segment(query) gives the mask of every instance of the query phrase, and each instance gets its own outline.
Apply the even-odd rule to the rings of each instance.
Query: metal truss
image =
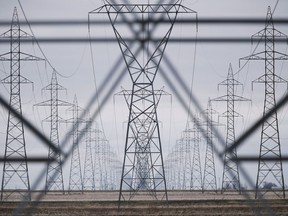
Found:
[[[184,145],[184,159],[183,174],[182,189],[186,190],[190,190],[191,188],[192,167],[192,160],[191,162],[192,156],[192,150],[193,134],[193,130],[187,125],[186,129],[182,132],[182,141]]]
[[[152,168],[148,166],[155,166],[155,164],[151,164],[149,156],[148,152],[142,157],[136,159],[135,166],[135,170],[130,177],[129,171],[124,175],[128,175],[131,180],[132,187],[138,190],[146,190],[152,187],[151,184],[151,180],[153,184],[158,183],[152,181],[157,181],[159,178],[162,179],[162,175],[158,176],[157,172],[155,176],[150,177],[149,173]],[[158,106],[162,95],[170,95],[162,89],[160,90],[147,90],[146,88],[140,89],[136,93],[131,90],[126,90],[124,89],[115,95],[123,95],[127,105],[130,109],[131,97],[139,98],[138,100],[143,102],[143,98],[151,98],[151,95],[153,95],[155,102],[155,110]],[[153,123],[151,117],[141,120],[137,124],[141,125],[145,125],[147,132],[144,131],[139,133],[143,138],[142,142],[145,142],[149,141],[151,135],[147,134],[150,129],[149,128]],[[135,152],[140,154],[144,151],[148,151],[145,150],[146,146],[144,148],[139,145],[135,146]],[[136,154],[132,152],[125,153],[130,156],[131,153]],[[139,126],[142,127],[144,126]],[[135,122],[136,125],[136,121]]]
[[[235,86],[243,84],[236,80],[235,81],[231,63],[229,66],[227,79],[218,84],[218,86],[226,86],[226,95],[216,98],[211,101],[222,101],[226,102],[227,106],[227,110],[219,117],[225,117],[227,120],[226,126],[227,130],[226,135],[226,144],[225,148],[228,149],[235,141],[235,130],[234,121],[236,117],[242,117],[239,113],[235,111],[235,101],[248,101],[250,100],[235,94],[236,89]],[[224,164],[222,182],[221,192],[223,193],[227,190],[236,190],[241,192],[241,186],[240,182],[238,165],[237,156],[237,149],[235,148],[230,152],[225,151],[224,159],[223,164]]]
[[[129,103],[129,118],[128,123],[121,183],[120,188],[119,201],[132,199],[139,190],[148,192],[156,199],[168,199],[167,195],[160,136],[156,109],[157,107],[155,97],[153,84],[162,58],[176,19],[178,13],[195,13],[191,10],[183,10],[183,6],[176,4],[165,5],[151,4],[132,5],[130,4],[122,5],[109,3],[89,13],[107,13],[120,48],[129,73],[133,83],[131,100]],[[140,17],[142,21],[141,23],[142,27],[138,33],[146,38],[139,45],[139,51],[132,50],[120,33],[121,29],[117,25],[117,21],[122,20],[127,18],[122,14],[129,14]],[[149,42],[151,32],[149,28],[149,14],[159,14],[163,14],[170,22],[170,26],[163,38],[152,53],[145,48]],[[146,59],[141,63],[137,57],[140,50],[146,52]],[[130,192],[125,193],[122,186],[128,187]],[[142,94],[143,91],[150,94]],[[160,193],[159,189],[165,190]]]
[[[258,78],[253,83],[265,83],[265,95],[263,117],[269,113],[272,114],[262,122],[261,140],[256,185],[256,192],[255,197],[258,198],[263,196],[267,191],[272,191],[279,197],[285,198],[285,189],[283,172],[281,150],[277,111],[273,111],[276,105],[275,92],[275,83],[287,83],[287,81],[278,76],[275,72],[276,60],[288,60],[288,55],[279,52],[275,50],[275,38],[285,38],[287,41],[287,36],[276,29],[274,27],[271,9],[269,6],[267,12],[265,28],[252,36],[252,40],[265,40],[265,50],[247,57],[242,58],[239,60],[263,60],[265,63],[265,74]],[[278,184],[278,188],[275,188],[265,185],[270,182]],[[273,157],[274,161],[268,161],[265,159]]]
[[[86,127],[85,132],[85,144],[86,142],[85,151],[84,165],[83,182],[83,190],[95,190],[95,176],[94,161],[92,147],[93,140],[92,135],[94,129],[90,126],[91,127]],[[91,116],[90,118],[89,114],[86,120],[86,124],[92,121]]]
[[[165,167],[165,171],[166,181],[167,189],[174,189],[174,184],[175,186],[173,179],[174,181],[173,177],[174,171],[172,170],[173,168],[172,156],[174,152],[170,152],[167,156],[165,160],[164,161]]]
[[[47,86],[42,89],[43,90],[50,91],[50,99],[46,101],[33,105],[36,106],[49,106],[51,111],[50,116],[42,121],[50,123],[50,141],[58,148],[60,148],[59,143],[59,133],[58,129],[59,125],[59,117],[58,112],[59,106],[71,106],[71,103],[66,102],[58,99],[58,91],[67,89],[58,84],[56,72],[54,70],[52,74],[51,83]],[[49,147],[48,157],[48,161],[47,167],[45,192],[52,190],[60,190],[64,195],[64,187],[61,156],[60,151],[56,152],[53,148]]]
[[[102,178],[102,189],[104,190],[108,190],[110,186],[111,182],[110,174],[111,175],[109,167],[110,165],[110,157],[109,159],[110,153],[109,155],[110,148],[109,143],[107,139],[103,139],[102,142],[102,148],[103,160],[101,164],[102,164],[102,173],[103,171]]]
[[[85,134],[85,131],[81,131],[79,127],[80,123],[84,124],[85,123],[85,119],[80,118],[79,115],[79,111],[83,110],[78,106],[77,98],[75,94],[73,105],[69,110],[70,112],[71,110],[73,114],[73,118],[69,120],[66,120],[67,123],[72,123],[73,125],[73,129],[72,136],[73,134],[72,153],[71,162],[69,178],[69,193],[73,190],[78,191],[82,191],[83,193],[83,180],[81,168],[81,161],[79,149],[79,145],[81,141],[81,137],[80,139],[79,134],[81,132]],[[88,127],[84,128],[88,130]],[[91,124],[86,124],[89,125]]]
[[[180,4],[128,4],[110,4],[108,1],[107,3],[100,7],[90,12],[91,13],[102,13],[107,14],[105,13],[112,14],[117,14],[117,15],[121,13],[135,13],[139,14],[139,13],[143,14],[148,13],[154,13],[152,14],[158,13],[171,14],[192,13],[196,13],[196,12]],[[172,17],[172,19],[168,15],[169,21],[174,22]]]
[[[200,147],[200,142],[201,140],[199,128],[198,129],[197,124],[200,121],[198,117],[195,118],[196,123],[193,123],[193,128],[192,130],[193,134],[192,143],[193,141],[192,154],[193,154],[192,157],[191,172],[191,178],[190,185],[191,190],[202,190],[203,188],[202,168],[201,166]]]
[[[200,123],[206,127],[205,133],[206,131],[205,137],[207,142],[206,145],[206,149],[204,167],[203,184],[202,191],[203,193],[208,190],[213,190],[217,193],[217,183],[215,167],[215,161],[214,150],[215,146],[213,140],[215,136],[213,129],[213,127],[217,126],[220,124],[218,122],[214,122],[213,119],[213,115],[218,113],[216,111],[212,109],[212,104],[210,98],[208,102],[207,109],[201,113],[204,113],[207,118],[203,123]]]
[[[103,177],[103,172],[106,172],[103,167],[102,164],[104,160],[102,151],[103,153],[103,147],[102,149],[103,143],[102,131],[98,129],[96,129],[94,133],[95,133],[95,137],[94,156],[95,154],[94,161],[94,167],[95,173],[94,171],[95,181],[95,187],[98,191],[99,190],[103,189],[102,181]]]
[[[177,70],[168,58],[164,54],[162,62],[167,64],[167,70],[159,69],[159,73],[168,84],[171,89],[180,102],[184,109],[191,115],[193,120],[195,120],[195,116],[189,108],[187,102],[187,98],[191,98],[192,102],[198,112],[202,109],[194,94],[189,91],[189,88],[179,74]],[[116,68],[122,67],[124,65],[119,65],[119,62],[115,62],[111,69],[105,78],[106,83],[101,83],[97,91],[91,98],[86,108],[89,109],[98,96],[103,96],[99,103],[99,107],[93,112],[92,117],[93,119],[99,115],[99,111],[107,102],[107,98],[114,90],[116,84],[120,82],[125,74],[127,69],[120,70],[119,74],[114,73]],[[288,104],[288,94],[285,94],[275,105],[275,106],[252,124],[227,150],[228,152],[239,146],[243,145],[244,141],[252,134],[268,119],[276,112]],[[67,158],[72,151],[70,148],[67,154],[63,153],[60,148],[56,148],[50,141],[45,138],[41,132],[30,123],[25,116],[20,115],[13,107],[9,105],[0,93],[0,102],[3,107],[11,112],[18,119],[22,121],[25,126],[35,134],[44,144],[55,148],[55,150],[61,152],[63,156],[63,163],[67,162]],[[29,209],[27,215],[32,215],[33,209],[44,195],[40,194],[35,200],[32,206],[28,206],[28,202],[20,203],[14,211],[13,215],[18,215],[23,212],[25,207]],[[263,201],[260,196],[260,204],[265,207],[265,212],[268,212],[273,215],[273,210],[265,200]],[[249,203],[254,210],[256,214],[260,215],[260,212],[256,210],[259,204],[257,201],[257,204],[247,196]],[[257,161],[259,157],[238,157],[237,161]],[[234,43],[240,41],[237,39],[221,38],[221,41],[225,43],[233,42]],[[216,137],[219,139],[220,143],[225,144],[224,140],[221,137],[216,129],[212,127]],[[215,153],[220,158],[222,158],[226,151],[221,151],[215,146]],[[251,186],[251,179],[244,169],[242,174],[246,173],[245,177],[249,185]],[[263,161],[275,161],[275,156],[264,158]],[[202,127],[199,123],[196,123],[197,127],[202,135],[204,135]],[[9,160],[14,162],[21,159],[10,158]],[[67,144],[68,140],[67,138],[63,140],[63,145]],[[32,184],[32,188],[36,188],[39,183]],[[28,158],[28,162],[38,158]],[[211,40],[204,40],[201,42],[211,42]],[[39,178],[44,175],[39,172]],[[79,136],[82,137],[84,133],[80,133]],[[179,85],[179,90],[174,86]],[[107,93],[102,93],[108,89]],[[212,40],[212,42],[219,41],[217,40]],[[83,112],[80,117],[84,116]],[[183,90],[183,93],[178,93]],[[133,42],[138,40],[134,39]],[[194,40],[190,40],[191,43]],[[281,158],[287,160],[287,158]],[[44,162],[44,159],[40,160]],[[109,86],[110,83],[112,87]],[[241,165],[240,170],[241,172]]]
[[[183,189],[184,176],[184,172],[185,160],[184,162],[185,156],[185,146],[183,140],[183,138],[176,140],[175,152],[176,156],[176,160],[177,160],[175,168],[176,175],[175,178],[176,183],[175,186],[176,189]]]
[[[200,132],[195,123],[191,122],[187,122],[186,129],[182,133],[181,138],[177,140],[175,145],[172,150],[168,155],[165,161],[165,169],[167,176],[167,186],[169,189],[192,190],[202,190],[203,184],[200,156],[199,143],[200,145]],[[197,118],[197,122],[199,123],[199,119]]]
[[[31,200],[30,185],[27,161],[26,144],[25,140],[23,122],[14,113],[9,111],[5,146],[4,161],[1,190],[1,200],[8,200],[12,194],[20,194],[20,199]],[[15,6],[12,19],[11,29],[1,35],[0,38],[9,38],[10,42],[10,52],[0,55],[0,61],[10,61],[10,75],[2,80],[3,83],[10,85],[10,101],[9,106],[14,108],[13,109],[18,113],[20,117],[22,116],[21,95],[20,85],[32,83],[31,81],[21,75],[20,70],[20,61],[38,61],[43,59],[24,53],[20,51],[20,43],[21,39],[32,37],[29,34],[20,29],[20,26],[16,7]],[[19,161],[11,161],[14,157],[22,159]],[[16,190],[15,186],[15,182],[20,182]]]

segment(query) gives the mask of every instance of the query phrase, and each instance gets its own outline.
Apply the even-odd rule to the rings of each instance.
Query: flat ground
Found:
[[[246,196],[231,192],[224,194],[212,192],[207,192],[203,194],[199,191],[168,191],[169,201],[164,202],[149,200],[149,196],[141,195],[135,197],[135,200],[121,203],[120,208],[118,208],[118,191],[97,191],[95,192],[88,192],[80,193],[74,192],[69,194],[49,193],[42,198],[41,202],[30,202],[16,215],[26,215],[28,211],[33,210],[33,215],[57,215],[66,216],[77,215],[81,216],[88,215],[258,215],[288,215],[288,199],[279,199],[272,195],[267,196],[265,201],[257,200],[253,199],[249,200]],[[0,202],[0,215],[11,215],[13,211],[19,207],[20,202],[16,201],[10,201]],[[32,199],[35,200],[39,192],[32,193]],[[250,192],[251,198],[254,193]]]

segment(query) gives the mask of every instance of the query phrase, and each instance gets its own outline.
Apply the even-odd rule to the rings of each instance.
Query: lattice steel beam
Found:
[[[225,149],[227,150],[235,141],[235,126],[234,121],[236,117],[242,117],[239,113],[235,111],[235,101],[249,101],[249,99],[236,95],[236,90],[235,86],[242,84],[234,78],[233,69],[231,63],[229,66],[227,79],[221,82],[218,86],[226,86],[226,95],[216,98],[211,101],[222,101],[226,102],[227,110],[221,116],[227,119],[226,129],[227,127],[226,136],[226,144]],[[241,192],[241,187],[240,182],[238,165],[237,156],[237,149],[235,148],[230,152],[225,151],[224,159],[223,163],[224,165],[222,181],[222,188],[221,192],[223,193],[227,190],[236,190]]]
[[[255,197],[258,198],[263,196],[266,192],[271,191],[280,197],[285,198],[285,188],[282,163],[281,148],[279,134],[279,129],[277,111],[277,109],[270,117],[264,120],[262,124],[260,147],[256,185],[256,192]],[[247,57],[242,58],[239,60],[263,60],[265,63],[265,74],[258,78],[253,83],[265,83],[265,95],[263,117],[276,107],[275,90],[275,83],[287,83],[287,81],[278,76],[275,71],[276,60],[288,60],[288,55],[279,52],[275,50],[275,38],[285,38],[287,41],[287,36],[274,27],[271,9],[272,8],[268,7],[265,28],[252,36],[252,40],[264,40],[265,44],[265,50]],[[275,180],[279,187],[279,189],[267,186],[266,183],[271,182],[275,184]],[[275,157],[275,161],[268,161],[265,159],[271,157]]]
[[[171,12],[174,10],[180,11],[180,5],[165,5],[163,10],[163,5],[158,5],[156,8],[155,5],[135,5],[135,7],[119,5],[106,4],[102,7],[91,12],[92,13],[102,13],[105,9],[110,21],[131,78],[133,83],[130,105],[130,110],[125,148],[123,171],[120,189],[119,201],[133,198],[140,189],[139,184],[139,180],[146,179],[143,185],[141,182],[141,188],[145,188],[155,199],[167,199],[166,185],[165,178],[158,121],[157,118],[156,107],[153,83],[156,75],[174,24],[178,13]],[[139,44],[140,48],[146,53],[146,60],[142,62],[137,58],[138,53],[131,49],[122,36],[117,25],[117,20],[124,18],[123,14],[136,14],[142,18],[142,27],[138,34],[147,36],[147,40]],[[163,38],[152,52],[152,55],[145,48],[145,43],[149,42],[150,31],[146,21],[144,23],[144,14],[150,14],[151,12],[157,13],[163,13],[170,22],[170,27]],[[123,183],[131,189],[130,195],[126,196],[122,190]],[[160,187],[164,188],[164,193],[158,198],[156,192]],[[138,93],[144,90],[151,94],[143,96]],[[143,173],[144,175],[139,176],[138,173]],[[156,179],[155,172],[159,176]],[[134,34],[138,32],[132,30]]]
[[[58,99],[58,92],[61,90],[67,90],[59,84],[58,84],[56,72],[54,70],[52,74],[51,83],[47,86],[42,89],[43,90],[50,91],[50,100],[42,102],[33,106],[50,106],[50,116],[43,121],[50,123],[50,140],[58,149],[60,148],[59,141],[59,133],[58,129],[59,125],[59,117],[58,112],[59,106],[71,106],[71,103],[66,102]],[[51,190],[60,190],[64,195],[64,185],[62,167],[61,156],[60,152],[57,152],[53,149],[49,147],[48,160],[56,159],[54,161],[48,162],[47,166],[46,181],[45,192]]]
[[[24,133],[23,121],[12,112],[9,109],[5,148],[1,190],[1,200],[7,200],[14,193],[20,194],[20,199],[31,200],[30,187],[27,159],[25,138]],[[10,84],[10,102],[9,106],[13,108],[21,117],[22,115],[21,92],[21,84],[33,83],[31,81],[21,75],[20,70],[20,62],[24,60],[29,61],[38,61],[43,59],[20,51],[20,47],[21,39],[31,37],[29,34],[21,30],[20,27],[17,10],[15,6],[13,13],[11,29],[0,36],[3,38],[9,38],[10,42],[10,52],[4,54],[0,56],[0,61],[10,61],[10,75],[2,80],[3,83]],[[11,161],[10,158],[14,158],[16,157],[23,159],[22,161]],[[19,182],[17,189],[15,187],[15,182]]]

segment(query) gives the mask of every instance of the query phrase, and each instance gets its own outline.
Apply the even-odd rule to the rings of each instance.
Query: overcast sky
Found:
[[[165,54],[178,71],[181,77],[193,92],[203,109],[207,106],[208,97],[213,98],[226,94],[224,88],[217,89],[217,84],[226,79],[229,64],[231,62],[234,72],[239,70],[239,58],[250,55],[256,44],[246,43],[231,43],[227,44],[219,43],[198,43],[195,50],[195,43],[178,43],[168,44]],[[76,94],[79,106],[85,108],[88,102],[95,93],[95,85],[92,64],[92,58],[94,62],[97,87],[101,86],[105,77],[121,54],[117,43],[92,43],[93,54],[91,59],[91,49],[89,42],[77,43],[40,43],[41,48],[53,66],[58,72],[58,80],[60,84],[67,88],[67,94],[64,92],[60,94],[61,99],[71,102]],[[87,21],[86,25],[31,25],[33,32],[37,38],[69,38],[77,37],[88,38],[88,13],[102,5],[103,1],[83,0],[36,0],[21,0],[28,21],[35,21],[76,20]],[[265,18],[268,6],[274,10],[277,0],[216,0],[185,0],[183,5],[197,12],[199,18]],[[42,125],[40,121],[49,115],[49,108],[33,108],[33,104],[49,99],[48,93],[41,92],[42,88],[50,83],[52,70],[48,63],[43,62],[33,63],[23,62],[21,66],[21,74],[34,82],[33,88],[28,85],[23,85],[22,90],[23,114],[42,130],[48,131],[48,125]],[[128,117],[128,110],[126,104],[121,96],[114,97],[113,94],[119,92],[122,86],[127,89],[131,88],[131,81],[128,74],[115,86],[112,94],[96,119],[99,125],[103,124],[103,129],[111,145],[122,161],[123,156],[126,125]],[[243,90],[237,88],[237,93],[252,100],[252,103],[244,102],[236,105],[237,111],[242,114],[243,118],[236,121],[236,136],[240,135],[258,118],[263,114],[264,86],[257,84],[252,91],[250,82],[264,74],[264,62],[254,62],[247,65],[234,77],[244,84]],[[155,89],[161,89],[164,85],[166,91],[172,94],[172,104],[169,96],[163,96],[159,105],[158,111],[161,128],[160,128],[164,158],[180,136],[185,127],[187,120],[187,113],[163,78],[159,74],[155,82]],[[247,38],[265,27],[261,24],[249,25],[220,25],[216,24],[204,25],[199,25],[197,34],[195,23],[188,24],[180,24],[176,25],[171,37],[195,38],[198,33],[198,38],[205,37],[243,37]],[[10,21],[15,5],[18,10],[20,20],[24,21],[24,17],[17,0],[0,0],[0,21]],[[239,155],[258,155],[260,140],[260,129],[238,149]],[[287,106],[279,114],[280,137],[282,145],[282,151],[284,155],[288,154],[288,137]],[[26,134],[28,155],[47,154],[47,150],[27,130]],[[7,112],[0,107],[0,154],[3,156],[7,121]],[[111,26],[107,25],[92,26],[91,37],[114,37]],[[280,0],[274,12],[274,18],[287,18],[288,1]],[[275,72],[288,80],[288,63],[280,61]],[[36,44],[22,46],[24,52],[43,57]],[[9,73],[9,63],[0,62],[0,79],[6,77]],[[255,179],[256,163],[244,165],[253,180]],[[220,113],[225,112],[225,102],[221,103],[213,103],[213,108]],[[106,14],[94,14],[91,20],[109,20]],[[287,88],[283,83],[277,89],[277,98],[281,97]],[[8,99],[9,95],[2,82],[0,86],[1,95]],[[274,26],[284,33],[288,35],[288,25]],[[221,176],[223,165],[217,160],[217,178]],[[287,44],[282,44],[275,47],[281,52],[287,53]],[[0,53],[9,52],[9,45],[1,44]],[[62,125],[60,133],[61,139],[70,126]],[[61,107],[61,117],[65,119],[72,117]],[[65,165],[65,181],[68,181],[68,170],[70,162]],[[284,167],[286,181],[288,185],[288,166],[285,162]],[[124,66],[123,61],[117,68],[115,74],[119,73]],[[6,25],[0,27],[0,33],[4,32],[10,28]],[[93,112],[98,105],[95,101],[89,112]],[[201,142],[201,152],[204,157],[205,144]],[[225,138],[225,127],[221,127],[220,132]],[[164,35],[160,28],[157,33],[158,38]],[[31,33],[28,27],[24,25],[23,30]],[[184,16],[194,18],[193,13]],[[262,51],[264,46],[259,46],[258,51]],[[226,123],[225,119],[221,118],[221,123]],[[31,182],[35,177],[35,173],[33,173]],[[167,69],[163,62],[162,68]],[[188,104],[190,98],[185,98]],[[190,108],[195,112],[195,106]],[[81,151],[84,153],[84,144]],[[193,80],[193,67],[195,67]],[[176,89],[180,87],[175,84]],[[183,18],[184,14],[178,17]]]

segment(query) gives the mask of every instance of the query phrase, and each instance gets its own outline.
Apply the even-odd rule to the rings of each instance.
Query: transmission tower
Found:
[[[102,135],[102,131],[98,129],[96,129],[95,132],[95,155],[94,159],[95,181],[95,187],[100,190],[103,189],[102,181],[103,177],[102,178],[103,172],[104,170],[102,166],[102,162],[104,161],[102,151],[102,146],[103,140]]]
[[[73,112],[73,118],[70,120],[65,121],[73,124],[73,136],[72,153],[70,170],[69,181],[69,192],[73,190],[80,191],[84,192],[83,191],[83,181],[81,169],[81,164],[79,148],[80,143],[79,136],[78,136],[80,131],[79,126],[79,124],[84,123],[85,123],[85,120],[80,119],[79,116],[79,111],[82,110],[78,105],[77,98],[75,94],[73,105],[69,110]]]
[[[62,90],[66,90],[64,87],[58,84],[56,73],[57,72],[53,71],[52,76],[51,83],[47,86],[42,89],[43,90],[50,91],[50,99],[46,101],[37,104],[34,106],[49,106],[51,111],[50,116],[43,121],[50,123],[50,141],[58,148],[60,148],[59,143],[59,134],[58,130],[59,124],[59,119],[58,110],[59,106],[71,106],[71,103],[66,102],[58,99],[58,91]],[[61,152],[55,152],[55,150],[49,147],[48,158],[47,170],[46,177],[45,192],[51,190],[60,190],[64,193],[64,187],[62,167],[61,156]]]
[[[17,193],[21,195],[20,199],[31,200],[30,185],[27,161],[26,146],[23,123],[21,119],[18,119],[9,109],[5,148],[1,192],[1,200],[7,200],[12,194]],[[2,80],[3,83],[10,84],[10,106],[18,113],[22,116],[21,93],[21,84],[33,83],[21,75],[20,70],[20,61],[38,61],[42,59],[20,51],[20,41],[24,39],[34,38],[20,28],[19,20],[16,7],[15,6],[12,19],[11,28],[0,36],[2,38],[10,38],[10,52],[0,55],[0,61],[10,61],[10,75]],[[16,186],[18,190],[15,190]]]
[[[104,190],[108,190],[109,188],[110,181],[110,177],[109,162],[110,164],[109,155],[109,143],[107,139],[103,139],[102,144],[102,152],[103,156],[102,167],[104,168],[104,172],[102,171],[103,172],[102,185]]]
[[[175,170],[176,174],[176,181],[175,188],[179,189],[183,189],[184,173],[184,164],[185,146],[183,140],[183,138],[176,140],[176,146],[175,150],[176,158]]]
[[[184,160],[182,184],[182,189],[185,190],[190,190],[191,188],[191,183],[192,169],[192,165],[191,161],[192,157],[192,140],[193,130],[190,128],[188,123],[187,126],[185,130],[183,131],[182,135],[184,155]]]
[[[135,188],[139,188],[139,190],[145,190],[146,186],[150,184],[151,184],[151,177],[146,174],[149,173],[149,154],[144,154],[142,158],[137,160],[135,163],[135,167],[134,176],[133,175],[131,176],[133,180],[132,184],[133,184]],[[129,109],[130,107],[131,98],[133,95],[133,90],[126,90],[122,88],[122,91],[114,95],[123,95],[127,105]],[[162,89],[158,90],[153,90],[153,92],[155,99],[155,109],[157,108],[159,103],[162,96],[163,95],[171,95],[169,94],[163,90],[164,86]],[[136,95],[140,98],[145,98],[145,97],[150,95],[151,94],[150,90],[148,93],[146,89],[144,89],[137,91],[134,95]],[[145,128],[146,127],[148,128],[151,123],[151,119],[143,119],[137,124],[146,124]],[[140,134],[143,138],[141,139],[146,139],[150,135],[146,134],[146,137],[145,135],[145,131],[140,132]],[[136,145],[137,151],[141,152],[142,150],[140,145]],[[146,140],[141,140],[142,143]],[[146,133],[148,133],[148,131],[146,131]],[[143,150],[145,151],[149,150],[147,149],[148,150]],[[157,176],[154,177],[157,178]]]
[[[119,189],[121,176],[121,170],[122,166],[120,165],[120,161],[119,161],[115,152],[111,152],[111,164],[112,176],[111,180],[112,178],[112,188],[111,188],[112,190]]]
[[[197,117],[195,118],[197,122],[194,123],[193,130],[193,138],[192,140],[194,144],[192,150],[193,154],[192,158],[191,173],[192,171],[191,175],[190,188],[193,190],[198,190],[203,189],[203,183],[201,167],[200,152],[200,146],[199,148],[201,138],[200,137],[200,132],[197,125],[199,124],[199,118]]]
[[[225,146],[224,165],[222,181],[222,188],[221,192],[223,193],[227,190],[236,190],[240,192],[241,188],[239,174],[237,159],[237,151],[235,147],[230,153],[226,151],[235,141],[235,128],[234,121],[236,117],[242,117],[239,113],[235,111],[235,101],[248,101],[250,100],[240,96],[237,96],[235,92],[236,90],[235,86],[242,85],[239,81],[236,80],[235,81],[231,63],[229,66],[227,79],[221,82],[218,86],[221,85],[226,87],[227,94],[223,96],[214,99],[211,101],[223,101],[227,103],[227,111],[220,116],[226,117],[227,121],[226,144]]]
[[[264,194],[269,191],[273,191],[279,197],[285,198],[285,189],[283,173],[281,150],[280,144],[277,111],[275,111],[273,115],[262,123],[260,150],[256,186],[256,191],[255,198],[261,197],[261,190]],[[265,28],[252,36],[252,42],[254,39],[264,41],[265,45],[265,50],[247,57],[241,58],[240,60],[265,60],[265,74],[256,79],[253,83],[265,83],[265,95],[263,116],[271,110],[276,105],[275,92],[275,83],[286,83],[288,82],[275,74],[275,69],[276,67],[275,60],[288,60],[288,55],[279,52],[275,50],[275,38],[287,38],[286,35],[274,28],[271,10],[269,5],[266,20]],[[264,187],[266,182],[273,182],[275,181],[281,189],[273,188],[269,189]],[[274,160],[270,160],[272,156]]]
[[[217,192],[217,184],[215,167],[214,150],[214,143],[213,141],[214,135],[212,127],[214,126],[218,126],[219,124],[218,123],[213,121],[213,114],[217,114],[217,113],[214,109],[213,111],[211,101],[209,98],[207,109],[203,112],[206,116],[206,121],[202,124],[206,126],[206,146],[205,161],[204,168],[203,185],[202,192],[209,190],[213,190]]]
[[[121,182],[120,186],[119,201],[132,199],[139,190],[144,191],[149,193],[154,198],[158,200],[168,200],[167,194],[160,135],[159,130],[159,124],[156,109],[156,103],[154,91],[154,82],[162,58],[176,19],[179,13],[195,13],[195,12],[178,4],[162,4],[125,4],[119,5],[107,3],[105,5],[89,13],[107,13],[120,48],[129,73],[133,83],[132,88],[132,93],[129,110],[129,117],[127,129]],[[156,49],[151,51],[152,46],[149,46],[151,33],[149,28],[149,24],[153,16],[158,18],[163,15],[164,20],[168,20],[169,27],[163,38],[156,47]],[[141,26],[129,26],[135,37],[142,37],[134,41],[138,44],[138,50],[131,47],[123,37],[123,29],[119,25],[120,21],[125,21],[128,16],[128,20],[135,20],[139,18]],[[123,187],[129,187],[129,192],[125,194]],[[138,93],[144,90],[147,94],[143,95]],[[140,181],[144,183],[139,185]]]
[[[173,165],[174,163],[172,162],[173,158],[173,151],[171,152],[166,156],[168,157],[164,160],[165,168],[165,173],[167,185],[168,190],[169,189],[173,189],[173,187],[175,184],[173,182],[174,178],[173,180],[173,173],[172,168],[173,170]]]
[[[93,142],[92,136],[93,128],[89,127],[84,127],[86,128],[85,133],[85,141],[86,145],[85,154],[84,166],[83,181],[83,189],[86,190],[95,190],[95,172],[93,163],[92,146],[92,140]],[[89,116],[85,123],[88,124],[92,125],[92,120]]]

